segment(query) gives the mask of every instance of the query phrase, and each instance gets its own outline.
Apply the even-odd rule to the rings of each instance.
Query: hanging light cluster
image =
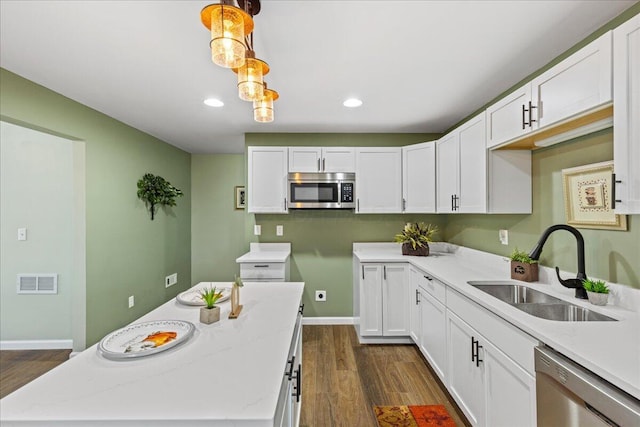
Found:
[[[260,10],[260,0],[238,0],[239,7],[233,6],[233,0],[221,0],[220,4],[210,4],[201,11],[201,21],[211,32],[211,49],[212,61],[219,66],[230,69],[237,74],[238,92],[240,99],[253,102],[254,120],[261,123],[272,122],[274,118],[273,102],[279,98],[278,92],[268,89],[263,77],[270,71],[267,63],[255,57],[255,53],[253,49],[253,33],[254,25],[253,18]]]

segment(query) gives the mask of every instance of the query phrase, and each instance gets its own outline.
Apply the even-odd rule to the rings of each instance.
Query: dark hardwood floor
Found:
[[[304,325],[303,330],[303,369],[301,427],[371,427],[378,426],[373,414],[373,405],[420,405],[443,404],[459,427],[469,426],[467,421],[448,394],[444,391],[436,377],[416,347],[411,345],[359,345],[353,326],[341,325]],[[0,351],[0,399],[68,359],[70,350],[52,350],[30,351]]]
[[[444,405],[456,424],[460,427],[469,425],[464,416],[447,393],[441,386],[435,375],[416,347],[412,345],[360,345],[353,326],[328,326],[304,325],[303,330],[303,370],[301,427],[327,427],[331,426],[366,427],[378,426],[373,414],[373,405],[425,405],[440,404]]]
[[[0,352],[0,398],[5,396],[21,387],[67,360],[72,350],[4,350]]]

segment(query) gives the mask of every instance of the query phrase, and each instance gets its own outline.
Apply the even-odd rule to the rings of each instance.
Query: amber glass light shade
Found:
[[[263,76],[269,72],[269,67],[265,62],[255,58],[248,51],[245,64],[237,69],[234,69],[238,76],[238,91],[240,99],[247,101],[256,101],[261,99],[264,94]]]
[[[212,57],[212,61],[218,65],[227,68],[238,68],[245,64],[245,49],[244,38],[253,31],[253,21],[250,15],[235,6],[224,4],[212,4],[205,7],[201,12],[201,19],[204,25],[211,30],[211,40],[210,44]]]
[[[265,123],[274,121],[274,115],[273,102],[278,99],[279,95],[275,90],[267,89],[265,84],[263,97],[259,100],[253,102],[254,112],[254,120],[258,122]]]

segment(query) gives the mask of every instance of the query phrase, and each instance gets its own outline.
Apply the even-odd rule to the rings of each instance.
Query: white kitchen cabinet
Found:
[[[483,213],[487,211],[487,159],[485,114],[484,112],[465,123],[437,142],[436,156],[437,162],[437,186],[438,202],[437,211],[451,213]]]
[[[290,346],[286,369],[283,376],[283,380],[278,399],[274,420],[274,425],[278,427],[299,427],[302,395],[302,309],[301,305],[299,316],[294,329],[294,334]]]
[[[435,197],[436,193],[436,182],[435,141],[423,143],[402,147],[402,172],[403,212],[408,213],[432,213],[436,211]]]
[[[402,213],[402,151],[400,147],[372,147],[370,148],[356,148],[356,213]]]
[[[613,30],[614,82],[614,143],[615,201],[615,213],[620,214],[640,214],[640,81],[640,15],[637,15]]]
[[[360,336],[394,337],[398,336],[407,337],[410,333],[410,285],[408,264],[402,263],[389,263],[385,264],[371,263],[360,263],[359,268],[359,291],[358,302],[359,306],[354,311],[360,315],[357,327]]]
[[[601,107],[612,101],[612,34],[608,32],[599,38],[486,109],[487,119],[487,148],[493,148],[538,130],[547,128]]]
[[[440,301],[425,287],[419,286],[420,304],[421,335],[420,344],[420,350],[427,359],[436,373],[443,382],[446,382],[447,362],[446,325],[446,308],[442,301]],[[430,285],[433,282],[444,291],[444,285],[440,283],[435,279],[428,275],[422,275],[423,279],[428,281]]]
[[[248,167],[247,210],[251,213],[287,213],[287,187],[288,159],[288,147],[260,146],[248,147]]]
[[[300,146],[298,147],[289,147],[289,172],[347,172],[351,173],[355,172],[355,148],[351,147],[310,147]]]
[[[420,272],[413,267],[410,267],[409,272],[410,294],[411,298],[410,317],[410,337],[419,348],[421,344],[421,329],[420,306],[420,291],[418,288],[418,284]]]

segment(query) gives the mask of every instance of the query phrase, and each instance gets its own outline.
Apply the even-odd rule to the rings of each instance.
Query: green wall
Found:
[[[108,333],[143,315],[191,285],[191,196],[190,185],[191,175],[190,154],[1,68],[0,69],[0,112],[3,120],[76,140],[84,140],[86,147],[86,314],[87,318],[86,343],[90,346]],[[185,192],[184,197],[178,199],[177,206],[160,211],[155,220],[151,221],[142,203],[136,196],[136,182],[146,172],[160,175]],[[164,277],[178,272],[178,284],[165,290]],[[135,295],[135,306],[129,310],[127,300],[130,295]]]

